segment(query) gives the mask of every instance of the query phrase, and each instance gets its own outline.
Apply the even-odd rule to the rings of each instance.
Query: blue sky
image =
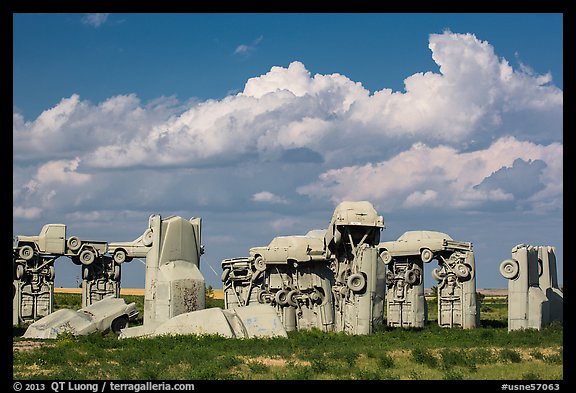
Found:
[[[13,15],[13,234],[36,235],[45,223],[61,222],[68,225],[68,234],[95,240],[132,241],[144,231],[150,214],[202,217],[205,252],[200,265],[208,285],[219,287],[221,259],[248,255],[249,247],[267,245],[274,236],[300,234],[327,226],[336,203],[345,200],[370,200],[385,219],[382,241],[395,240],[406,230],[438,230],[475,245],[478,287],[506,287],[507,281],[499,275],[498,266],[518,243],[556,246],[560,283],[563,276],[563,15],[555,13],[321,14],[27,14]],[[63,257],[56,262],[56,286],[74,286],[80,271]],[[122,287],[144,287],[144,264],[134,261],[123,266]],[[425,286],[436,284],[428,273]]]

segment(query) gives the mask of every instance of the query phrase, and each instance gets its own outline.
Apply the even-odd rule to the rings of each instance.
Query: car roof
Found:
[[[398,240],[414,240],[419,239],[417,240],[428,239],[443,239],[454,240],[447,234],[442,232],[425,230],[416,230],[414,231],[408,231],[398,238]]]

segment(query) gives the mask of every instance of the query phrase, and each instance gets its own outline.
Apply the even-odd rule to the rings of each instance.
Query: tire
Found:
[[[265,271],[266,269],[266,263],[263,257],[262,256],[258,256],[254,261],[253,264],[255,269],[259,271]]]
[[[295,295],[299,294],[298,293],[298,290],[291,290],[287,295],[287,301],[288,305],[295,307],[299,306],[298,305],[297,299],[295,299]]]
[[[414,285],[418,280],[418,276],[414,270],[409,269],[408,271],[407,269],[404,275],[404,279],[407,284]]]
[[[121,269],[119,265],[115,265],[113,269],[113,280],[119,282],[121,278]]]
[[[363,290],[365,288],[366,284],[366,279],[363,274],[359,273],[354,273],[348,277],[347,281],[346,281],[348,288],[354,292],[358,292]]]
[[[24,277],[25,270],[23,265],[21,264],[16,264],[15,271],[15,275],[18,280],[19,280]]]
[[[115,263],[121,264],[127,260],[127,256],[125,250],[120,249],[115,251],[113,257]]]
[[[147,229],[144,233],[142,237],[142,243],[146,246],[151,246],[153,242],[153,232],[151,229]]]
[[[111,324],[110,328],[114,334],[120,334],[121,330],[127,327],[128,327],[129,321],[128,317],[125,314],[114,319]]]
[[[381,252],[380,255],[381,258],[385,264],[389,264],[392,260],[392,257],[388,250],[385,250]]]
[[[48,270],[48,274],[46,275],[48,280],[50,281],[54,281],[55,275],[55,267],[53,266],[49,266]]]
[[[431,274],[434,279],[439,282],[443,280],[444,275],[441,273],[439,268],[436,268],[432,270]]]
[[[538,266],[538,277],[541,277],[543,273],[543,263],[542,259],[538,258],[537,264]]]
[[[264,304],[267,303],[266,298],[268,297],[265,295],[269,294],[264,290],[260,290],[257,294],[257,300],[260,304]]]
[[[286,290],[279,290],[275,295],[275,300],[279,305],[283,306],[287,304],[288,304],[288,291]]]
[[[460,263],[455,266],[455,272],[458,277],[462,279],[466,279],[470,277],[470,273],[471,273],[470,269],[464,264],[463,264]]]
[[[86,266],[82,268],[82,278],[85,280],[89,280],[91,276],[91,269]]]
[[[423,248],[425,249],[422,249],[420,254],[422,262],[426,263],[430,262],[434,257],[434,256],[433,252],[429,249],[427,248]]]
[[[513,259],[508,259],[503,261],[500,265],[499,270],[502,276],[507,279],[513,279],[517,277],[519,272],[519,265],[517,261]]]
[[[25,245],[20,248],[19,253],[20,258],[26,260],[26,261],[31,260],[34,254],[34,249],[29,245]]]
[[[221,280],[224,284],[226,282],[229,276],[231,268],[225,268],[222,273],[221,276]]]
[[[310,295],[310,300],[311,298],[312,302],[317,302],[318,304],[322,304],[324,300],[324,296],[322,292],[319,291],[321,290],[315,289]]]
[[[86,249],[81,252],[79,256],[80,262],[84,265],[89,265],[93,263],[95,259],[95,255],[93,251],[88,249]]]
[[[69,250],[73,251],[77,251],[79,250],[81,246],[81,242],[79,238],[76,236],[71,236],[67,241],[67,246]]]
[[[348,270],[346,269],[342,269],[341,271],[340,269],[337,275],[337,280],[335,280],[341,283],[344,284],[346,283],[346,276],[348,272]]]

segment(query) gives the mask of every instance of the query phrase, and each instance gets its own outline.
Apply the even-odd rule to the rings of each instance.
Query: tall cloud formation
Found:
[[[144,106],[135,95],[117,96],[95,105],[75,95],[65,98],[30,122],[15,111],[13,115],[14,155],[14,215],[23,219],[35,217],[47,208],[81,209],[102,199],[108,189],[121,185],[141,190],[137,206],[145,207],[166,199],[161,191],[145,191],[146,187],[158,188],[158,180],[167,191],[183,187],[195,201],[208,204],[233,195],[222,197],[223,185],[232,181],[230,166],[243,165],[260,173],[254,188],[237,193],[244,203],[263,203],[283,207],[293,198],[327,198],[335,203],[344,199],[369,199],[386,209],[423,207],[472,208],[483,210],[492,202],[514,208],[559,210],[562,204],[562,129],[563,91],[552,85],[552,77],[515,69],[504,59],[499,59],[491,45],[469,34],[446,33],[429,35],[429,48],[440,72],[420,72],[405,79],[405,91],[380,90],[373,93],[341,74],[312,75],[301,62],[294,61],[286,67],[274,66],[266,74],[249,79],[240,93],[217,100],[183,103],[165,96]],[[312,164],[307,176],[292,181],[290,189],[281,187],[277,172],[281,166]],[[175,176],[136,181],[124,171],[153,171],[170,168]],[[526,177],[534,185],[518,191],[507,186],[507,179],[516,176]],[[203,193],[182,183],[208,175],[211,179]],[[122,208],[122,200],[109,208]]]
[[[482,209],[483,205],[490,203],[514,202],[505,204],[506,209],[516,209],[520,203],[526,210],[560,210],[562,206],[562,172],[563,144],[555,143],[545,146],[519,141],[511,136],[496,140],[488,149],[462,153],[448,146],[429,147],[421,143],[414,144],[409,150],[401,153],[386,161],[329,170],[321,175],[317,182],[300,188],[302,194],[329,199],[336,203],[342,200],[371,200],[379,203],[379,211],[388,212],[393,209],[426,207],[456,209]],[[532,171],[523,171],[521,167],[531,163],[538,163]],[[510,179],[519,179],[514,187],[510,187]],[[508,176],[497,176],[501,171],[507,171]]]

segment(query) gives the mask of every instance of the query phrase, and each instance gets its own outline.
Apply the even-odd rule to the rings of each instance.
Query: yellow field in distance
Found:
[[[120,295],[127,295],[144,296],[144,288],[120,288]],[[56,293],[62,293],[79,294],[83,293],[81,288],[55,288],[54,291]],[[223,299],[223,289],[213,289],[214,299]]]

